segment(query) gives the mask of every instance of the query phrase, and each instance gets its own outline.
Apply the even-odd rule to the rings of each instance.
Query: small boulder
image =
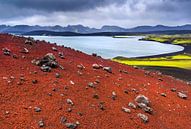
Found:
[[[60,78],[61,75],[58,73],[56,73],[55,76],[56,78]]]
[[[65,58],[63,52],[59,52],[58,54],[61,59],[64,59]]]
[[[100,102],[99,104],[99,108],[103,111],[105,110],[104,102]]]
[[[166,94],[165,93],[161,93],[161,96],[166,97]]]
[[[104,70],[109,73],[112,73],[112,68],[110,67],[103,67],[103,71]]]
[[[96,64],[94,64],[91,66],[95,69],[100,69],[101,68],[100,65]]]
[[[112,93],[112,97],[111,97],[114,101],[117,97],[117,96],[116,92],[113,91]]]
[[[62,116],[60,120],[62,122],[60,123],[65,123],[67,120],[68,119],[64,116]]]
[[[51,72],[51,67],[44,65],[40,67],[43,72]]]
[[[128,106],[134,109],[136,109],[136,105],[134,103],[130,102],[129,102]]]
[[[55,61],[56,59],[56,58],[53,53],[48,53],[42,58]]]
[[[123,107],[122,106],[122,111],[126,113],[131,113],[131,110],[127,108]]]
[[[75,123],[65,123],[65,126],[70,129],[76,129],[78,125]]]
[[[57,48],[53,47],[52,48],[53,51],[58,51]]]
[[[35,112],[41,112],[41,108],[39,107],[34,107]]]
[[[139,103],[137,104],[139,108],[140,108],[145,112],[151,114],[153,113],[153,109],[150,107],[149,107],[143,103]]]
[[[135,99],[135,102],[140,103],[142,103],[146,105],[147,107],[150,103],[150,102],[148,98],[146,96],[142,95],[138,95]]]
[[[11,50],[7,48],[3,48],[2,50],[4,55],[10,56],[11,54]]]
[[[93,58],[94,57],[97,57],[97,54],[96,53],[92,53]]]
[[[30,53],[28,52],[30,51],[26,48],[24,48],[19,52],[26,54]]]
[[[38,122],[38,126],[41,128],[45,126],[44,122],[45,121],[41,120]]]
[[[89,82],[88,85],[88,87],[92,88],[96,88],[95,84],[93,82]]]
[[[172,93],[173,92],[176,92],[176,88],[171,88]]]
[[[14,53],[12,57],[15,59],[18,59],[18,56],[15,54]]]
[[[179,92],[177,94],[179,98],[183,99],[187,99],[188,97],[185,93]]]
[[[81,70],[85,69],[85,65],[84,67],[81,63],[80,65],[77,65],[77,68]]]
[[[103,67],[103,70],[107,71],[108,73],[112,73],[112,68],[110,67]]]
[[[26,41],[25,39],[25,44],[33,45],[33,42],[31,40],[27,39]]]
[[[137,116],[145,123],[147,123],[149,120],[148,116],[141,113],[140,112]]]
[[[67,99],[66,101],[68,105],[69,103],[72,107],[74,105],[73,101],[70,99]]]
[[[37,84],[39,82],[36,80],[32,80],[33,85],[34,84]]]

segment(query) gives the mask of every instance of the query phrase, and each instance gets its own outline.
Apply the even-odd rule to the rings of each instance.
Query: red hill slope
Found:
[[[44,41],[35,41],[31,39],[1,34],[0,37],[0,121],[0,129],[35,129],[39,128],[54,129],[72,128],[87,129],[176,129],[187,129],[191,128],[191,85],[187,83],[168,76],[162,75],[157,72],[150,72],[109,61],[96,56],[91,56],[75,50],[54,44],[51,44]],[[41,71],[51,70],[49,73]],[[52,53],[47,56],[44,56],[48,53]]]

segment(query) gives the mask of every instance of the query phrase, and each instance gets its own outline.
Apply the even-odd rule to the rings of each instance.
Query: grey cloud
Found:
[[[53,11],[81,11],[91,9],[93,9],[97,7],[110,5],[111,4],[122,4],[127,1],[125,0],[1,0],[0,2],[5,5],[10,5],[19,8],[32,9],[36,10]]]
[[[95,26],[100,26],[105,24],[116,25],[121,25],[124,27],[142,25],[157,25],[155,24],[173,25],[191,23],[191,16],[190,18],[191,10],[191,0],[0,0],[0,17],[0,23],[23,24],[52,24],[50,25],[58,24],[62,25],[71,24],[81,24]]]

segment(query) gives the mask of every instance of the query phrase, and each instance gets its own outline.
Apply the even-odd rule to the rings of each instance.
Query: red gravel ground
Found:
[[[44,41],[38,41],[32,45],[25,44],[25,38],[2,34],[0,36],[0,50],[6,48],[10,49],[12,53],[17,55],[19,59],[4,55],[2,51],[0,51],[0,128],[3,129],[36,129],[41,127],[38,124],[41,119],[44,123],[44,126],[40,128],[52,129],[62,129],[67,128],[65,124],[61,122],[61,117],[66,117],[68,123],[74,123],[77,121],[80,123],[77,128],[82,129],[191,129],[191,85],[187,83],[168,76],[162,75],[157,72],[150,72],[117,63],[82,53],[75,50],[54,44],[50,44]],[[42,72],[39,66],[36,66],[30,62],[34,59],[43,57],[46,53],[53,53],[56,57],[58,63],[64,67],[64,70],[57,68],[54,69],[50,72]],[[151,102],[151,106],[153,109],[153,114],[146,113],[139,108],[135,109],[128,107],[128,103],[131,102],[135,103],[135,98],[140,94],[145,95]],[[101,69],[93,69],[91,65],[95,63],[111,67],[113,73],[109,73]],[[136,115],[139,113],[146,114],[149,118],[149,122],[145,123]],[[186,99],[182,99],[177,96],[177,92],[180,91],[186,93],[189,97]],[[97,78],[100,82],[99,84],[95,84],[96,88],[87,87],[89,82],[95,82]],[[122,107],[126,107],[130,109],[132,113],[126,113],[121,110]],[[27,54],[19,53],[23,48],[27,48],[30,52]],[[113,90],[117,94],[116,101],[111,98]],[[65,59],[59,58],[58,52],[64,52]],[[69,105],[65,100],[70,99],[74,102],[74,106]],[[101,110],[99,106],[100,102],[104,102],[104,106],[105,110]],[[76,66],[82,64],[86,69],[81,70]],[[41,111],[39,112],[35,112],[34,107],[40,107]],[[56,47],[59,51],[53,51],[51,47]],[[31,83],[34,79],[38,80],[37,84]],[[176,92],[172,92],[170,88],[177,88]],[[56,72],[60,74],[60,78],[55,77]],[[96,94],[100,97],[96,99],[92,96]],[[119,70],[126,70],[128,73],[119,72]],[[68,112],[68,108],[72,108],[72,112]],[[165,92],[166,97],[160,95]],[[24,81],[21,82],[21,77],[24,77]],[[83,75],[78,75],[80,71]],[[72,80],[75,84],[70,84]],[[123,91],[127,90],[128,94]]]

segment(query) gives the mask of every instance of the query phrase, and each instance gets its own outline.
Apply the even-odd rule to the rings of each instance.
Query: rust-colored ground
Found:
[[[5,47],[11,50],[11,52],[17,55],[19,59],[15,59],[11,56],[5,56],[1,50],[0,53],[0,129],[35,129],[40,128],[38,124],[41,119],[45,125],[41,128],[52,129],[62,129],[66,128],[65,124],[61,122],[61,117],[66,117],[68,122],[74,123],[77,121],[81,124],[76,128],[83,129],[155,129],[191,129],[191,86],[185,82],[166,76],[156,72],[149,73],[145,71],[99,58],[84,54],[71,49],[40,41],[31,45],[25,44],[25,38],[18,37],[10,35],[6,35],[0,34],[0,50]],[[39,67],[32,64],[31,61],[36,58],[40,58],[48,53],[52,53],[56,56],[57,60],[65,69],[63,70],[57,68],[48,73],[41,71]],[[146,113],[139,108],[135,109],[128,107],[128,103],[132,102],[136,104],[133,100],[140,94],[145,95],[150,99],[153,110],[153,115]],[[91,65],[95,63],[100,64],[100,65],[112,67],[112,74],[100,69],[93,69]],[[143,123],[137,115],[139,113],[146,114],[149,118],[149,123]],[[186,100],[180,98],[176,95],[179,91],[184,92],[189,96]],[[87,87],[89,82],[94,82],[98,79],[100,83],[96,84],[96,88]],[[121,110],[123,106],[130,109],[132,113],[126,113]],[[19,53],[23,48],[27,48],[30,52],[27,54]],[[63,52],[65,56],[65,60],[58,57],[58,52]],[[65,100],[70,99],[74,102],[74,106],[69,105]],[[111,99],[113,90],[117,95],[116,100]],[[104,106],[105,110],[101,110],[99,106],[100,102],[104,102]],[[82,71],[76,66],[81,64],[86,67]],[[41,112],[35,112],[34,107],[41,107]],[[58,73],[62,76],[59,78],[55,78],[55,73]],[[123,70],[128,71],[128,74],[119,72],[119,70]],[[34,79],[38,80],[37,84],[31,83]],[[176,88],[177,92],[172,92],[170,88]],[[53,51],[52,46],[56,47],[59,51]],[[68,108],[72,108],[72,112],[68,112]],[[161,93],[165,93],[166,97],[161,96]],[[96,93],[100,98],[94,98]],[[78,75],[80,71],[83,75]],[[123,92],[127,90],[128,94]],[[21,57],[25,55],[25,59]],[[24,81],[20,80],[24,77]]]

